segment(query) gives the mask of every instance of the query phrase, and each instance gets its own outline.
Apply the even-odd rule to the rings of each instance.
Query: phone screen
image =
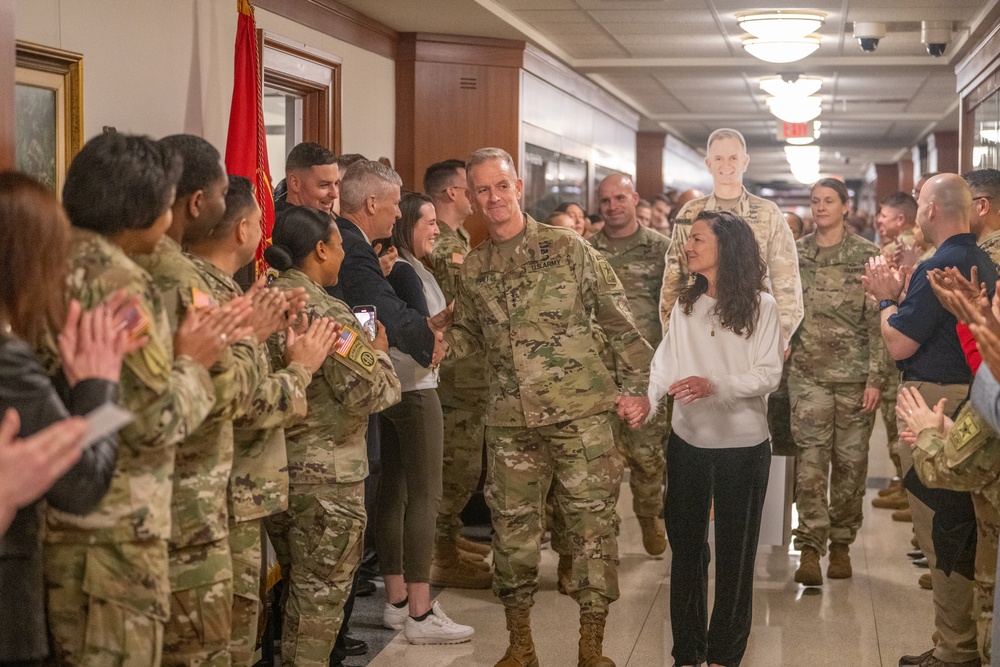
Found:
[[[354,306],[353,311],[362,328],[366,333],[370,341],[374,340],[377,332],[376,321],[376,309],[374,305]]]

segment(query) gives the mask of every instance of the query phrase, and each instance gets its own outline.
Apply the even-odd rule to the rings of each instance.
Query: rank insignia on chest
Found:
[[[952,436],[956,449],[961,449],[975,438],[981,432],[981,428],[976,422],[972,415],[968,414],[961,420],[952,426]]]
[[[334,347],[334,352],[343,357],[348,357],[349,354],[357,341],[358,335],[355,331],[348,327],[344,327],[341,334]]]

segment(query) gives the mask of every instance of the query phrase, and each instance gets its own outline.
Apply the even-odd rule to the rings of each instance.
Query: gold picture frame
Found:
[[[15,104],[15,164],[17,169],[32,176],[60,194],[69,163],[84,144],[83,117],[83,58],[81,54],[18,40],[16,45]]]

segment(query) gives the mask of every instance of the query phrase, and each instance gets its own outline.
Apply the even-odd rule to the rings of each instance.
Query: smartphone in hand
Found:
[[[362,328],[367,334],[369,341],[373,341],[376,337],[377,329],[376,322],[377,318],[376,313],[376,308],[373,304],[356,306],[352,309]]]

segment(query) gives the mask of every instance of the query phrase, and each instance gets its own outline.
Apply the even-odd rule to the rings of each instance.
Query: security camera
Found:
[[[858,41],[860,46],[863,51],[869,53],[873,52],[877,49],[880,39],[886,35],[885,24],[877,22],[854,22],[854,36]]]
[[[929,55],[933,57],[939,57],[943,55],[952,38],[952,22],[948,21],[923,21],[921,29],[921,42],[924,44]]]

